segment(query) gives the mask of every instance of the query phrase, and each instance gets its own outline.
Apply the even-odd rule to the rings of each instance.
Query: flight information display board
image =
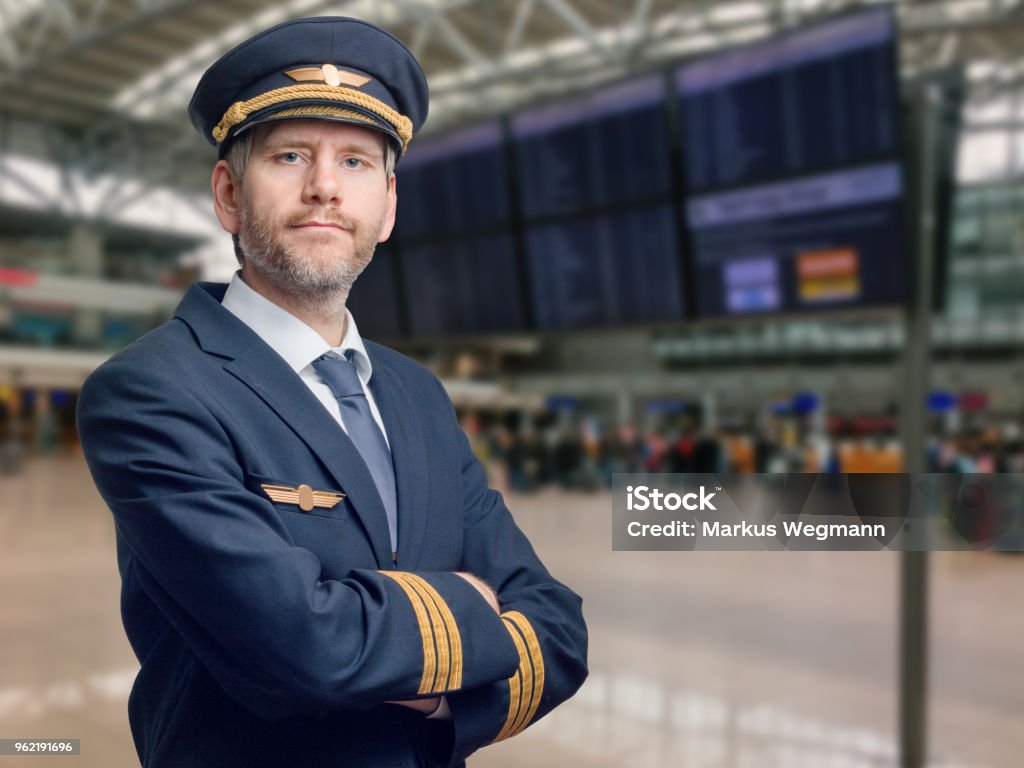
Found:
[[[676,72],[684,141],[687,186],[690,191],[700,191],[804,174],[894,156],[899,142],[898,95],[896,75],[895,23],[890,10],[883,8],[840,18],[742,48],[682,65]]]
[[[370,263],[354,283],[346,304],[353,316],[362,336],[372,339],[388,339],[400,337],[404,334],[400,317],[398,289],[396,278],[394,249],[386,244],[379,244]]]
[[[676,73],[686,167],[685,215],[691,246],[697,317],[824,310],[900,304],[907,296],[907,255],[905,242],[903,173],[900,158],[894,22],[890,9],[877,9],[845,16],[757,44],[681,66]]]
[[[669,192],[671,180],[665,102],[665,84],[661,72],[628,81],[579,97],[565,99],[515,115],[511,124],[523,216],[527,219],[585,210],[593,207],[647,200]]]
[[[677,241],[671,202],[619,212],[535,226],[527,229],[526,238],[531,285],[537,328],[542,329],[562,329],[674,321],[683,318],[683,303]]]
[[[495,120],[456,131],[441,137],[424,139],[422,145],[414,139],[407,154],[395,168],[399,201],[395,235],[402,242],[433,236],[472,231],[507,224],[511,219],[503,139],[500,123]]]
[[[686,205],[695,262],[697,314],[701,316],[828,309],[839,307],[897,304],[907,295],[901,197],[901,168],[895,162],[835,173],[693,198]]]
[[[409,316],[411,331],[414,335],[480,334],[518,332],[526,328],[521,297],[522,293],[512,237],[506,234],[490,234],[445,241],[433,241],[402,249],[402,257],[405,291],[409,299]]]

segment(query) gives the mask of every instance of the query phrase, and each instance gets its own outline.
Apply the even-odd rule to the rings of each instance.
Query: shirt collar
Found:
[[[362,381],[367,383],[372,375],[372,365],[352,314],[346,309],[346,332],[339,347],[333,348],[315,331],[305,323],[251,288],[240,278],[240,272],[236,272],[227,288],[222,305],[250,328],[279,355],[297,374],[325,353],[332,352],[343,357],[346,351],[352,350],[352,360]]]

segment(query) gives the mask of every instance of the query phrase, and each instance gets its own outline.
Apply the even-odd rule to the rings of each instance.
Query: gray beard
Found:
[[[245,259],[244,267],[253,269],[263,276],[290,302],[318,316],[333,317],[343,312],[350,291],[355,281],[372,259],[380,227],[367,238],[365,229],[346,219],[341,222],[353,235],[352,259],[338,258],[326,265],[313,262],[276,238],[263,220],[247,202],[240,208],[239,245]],[[328,218],[336,222],[339,218],[336,213]]]

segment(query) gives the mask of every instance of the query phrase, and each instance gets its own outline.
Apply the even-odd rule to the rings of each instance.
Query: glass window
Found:
[[[991,131],[979,131],[965,134],[961,142],[958,160],[957,178],[962,183],[978,182],[1008,176],[1010,169],[1009,163],[1010,135],[1008,131],[993,130]]]

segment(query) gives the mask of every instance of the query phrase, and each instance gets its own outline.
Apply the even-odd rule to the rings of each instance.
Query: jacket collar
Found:
[[[344,492],[359,518],[370,541],[379,567],[391,568],[390,540],[385,511],[372,477],[356,448],[343,430],[323,428],[329,419],[323,407],[290,366],[245,324],[220,305],[227,285],[200,283],[191,286],[174,315],[191,329],[200,348],[207,353],[223,359],[225,371],[245,384],[273,410],[318,457]],[[385,416],[385,423],[392,437],[392,450],[404,455],[406,448],[395,445],[405,439],[409,428],[404,419],[388,420]],[[415,524],[411,524],[413,540],[406,542],[402,521],[409,513],[401,510],[411,502],[407,497],[404,506],[402,488],[410,482],[399,477],[399,547],[415,541]],[[385,395],[389,411],[393,410],[391,400]]]

